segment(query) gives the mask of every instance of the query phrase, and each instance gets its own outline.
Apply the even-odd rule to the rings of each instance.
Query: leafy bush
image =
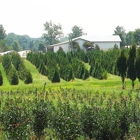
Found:
[[[1,70],[0,71],[0,86],[4,85],[3,84],[3,78]]]
[[[33,129],[34,133],[37,137],[38,138],[40,139],[43,134],[44,136],[44,132],[43,132],[45,128],[46,128],[48,124],[47,121],[48,121],[47,118],[48,112],[47,107],[43,100],[40,101],[40,102],[36,104],[36,108],[33,109],[33,117],[34,115],[33,122]]]

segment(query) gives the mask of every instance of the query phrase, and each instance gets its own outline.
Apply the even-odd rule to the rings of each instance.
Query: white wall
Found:
[[[98,45],[99,46],[101,50],[106,50],[107,49],[114,48],[115,43],[117,46],[118,44],[118,48],[120,48],[120,42],[94,42],[94,47],[97,43]],[[62,43],[54,45],[54,50],[53,48],[54,52],[57,52],[59,49],[59,47],[62,47],[64,51],[65,53],[66,51],[66,53],[70,51],[69,44],[69,42],[67,42],[63,44],[64,43]],[[86,50],[83,45],[85,41],[86,40],[78,39],[74,41],[78,42],[76,43],[79,43],[81,49],[85,51],[86,51]]]
[[[83,45],[85,41],[85,40],[78,39],[78,40],[75,41],[80,45],[80,47],[81,49],[85,51],[86,51],[85,47]]]
[[[54,48],[54,52],[57,52],[59,49],[60,46],[62,48],[65,53],[66,51],[66,53],[70,51],[69,46],[69,41],[68,43],[55,45]]]
[[[106,50],[112,48],[114,48],[115,43],[118,47],[119,49],[120,47],[120,43],[118,42],[94,42],[94,47],[97,43],[98,45],[99,46],[101,50]]]

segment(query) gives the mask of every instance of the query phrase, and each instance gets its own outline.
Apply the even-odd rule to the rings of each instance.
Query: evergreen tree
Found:
[[[52,83],[60,82],[60,77],[58,71],[59,70],[55,70],[52,80]]]
[[[33,82],[32,75],[29,70],[26,70],[26,75],[25,73],[26,76],[24,82],[25,84],[29,84]]]
[[[136,61],[135,65],[137,78],[138,78],[140,82],[140,48],[138,48],[138,53],[137,54]]]
[[[84,80],[88,78],[89,76],[89,72],[85,67],[84,72],[84,74],[82,78]]]
[[[132,82],[132,90],[134,90],[134,82],[136,79],[136,73],[135,64],[136,50],[136,44],[133,44],[131,48],[130,47],[128,62],[128,68],[127,75],[128,73],[128,78],[130,78]]]
[[[0,86],[4,85],[3,84],[3,78],[1,70],[0,71]]]
[[[16,69],[13,67],[12,67],[9,73],[8,78],[11,85],[18,85],[19,80],[18,77],[17,72],[16,74]]]
[[[72,68],[70,70],[68,81],[73,80],[74,80],[74,74]]]
[[[122,89],[126,88],[125,87],[124,83],[126,75],[127,65],[127,57],[126,57],[124,49],[122,49],[121,53],[117,60],[117,67],[119,72],[122,79]]]

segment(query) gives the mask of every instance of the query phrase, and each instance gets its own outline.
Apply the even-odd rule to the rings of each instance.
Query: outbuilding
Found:
[[[118,48],[120,48],[120,44],[121,40],[119,36],[120,35],[113,35],[109,36],[81,36],[73,39],[71,40],[77,42],[82,50],[86,51],[86,49],[83,45],[86,41],[93,42],[95,48],[96,45],[98,45],[98,46],[101,50],[105,50],[110,49],[115,47],[113,46],[118,46]],[[63,51],[67,53],[67,52],[71,51],[70,44],[70,42],[69,41],[65,41],[65,42],[60,43],[47,46],[46,49],[46,51],[50,51],[57,52],[60,48],[64,50]]]

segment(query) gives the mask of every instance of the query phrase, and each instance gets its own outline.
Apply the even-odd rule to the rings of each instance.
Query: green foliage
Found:
[[[9,72],[8,77],[9,81],[11,85],[18,85],[19,81],[17,73],[15,68],[13,67],[12,67]]]
[[[69,38],[71,39],[84,35],[86,33],[83,33],[83,29],[82,28],[75,25],[72,27],[72,33],[69,34]]]
[[[72,52],[79,50],[77,49],[80,48],[79,44],[75,41],[70,40],[69,42],[69,46],[70,46]]]
[[[33,83],[33,80],[31,72],[28,70],[26,70],[24,75],[25,75],[24,83],[27,84]]]
[[[13,50],[18,51],[16,52],[21,51],[22,48],[21,47],[18,42],[19,41],[14,41],[11,46]]]
[[[136,29],[134,32],[134,38],[137,45],[140,45],[140,37],[139,39],[140,33],[140,29]]]
[[[126,36],[125,29],[121,26],[117,26],[114,31],[115,36],[116,35],[119,35],[121,40],[120,45],[120,47],[124,47],[125,45],[125,40]]]
[[[32,50],[33,50],[34,46],[34,44],[33,40],[31,41],[30,41],[29,45],[29,49]]]
[[[74,140],[78,138],[80,136],[81,132],[80,115],[80,111],[75,106],[75,109],[72,108],[69,103],[65,103],[61,105],[61,101],[60,103],[60,107],[59,105],[58,108],[55,114],[54,119],[53,125],[56,135],[57,138],[63,140]],[[61,111],[58,110],[61,109]]]
[[[17,85],[19,81],[18,80],[18,76],[15,68],[12,64],[11,57],[11,55],[4,55],[3,58],[2,64],[6,73],[8,80],[11,85]]]
[[[18,77],[23,81],[24,81],[25,84],[29,84],[33,82],[32,76],[29,70],[27,70],[27,69],[24,64],[24,63],[19,54],[15,52],[16,53],[12,53],[11,57],[12,63],[17,71],[18,73]]]
[[[113,49],[119,49],[117,44],[115,44]]]
[[[134,32],[130,31],[126,34],[126,44],[127,46],[131,46],[133,44],[134,38]]]
[[[95,45],[95,50],[100,50],[100,48],[98,44]]]
[[[138,52],[137,53],[135,65],[136,69],[136,73],[137,77],[139,80],[140,82],[140,48],[138,48]]]
[[[85,41],[83,45],[86,49],[87,50],[95,49],[94,48],[93,42]]]
[[[122,48],[121,53],[117,60],[117,67],[122,79],[122,87],[124,90],[124,81],[126,76],[127,64],[127,58],[125,54],[125,50],[123,49]]]
[[[3,56],[2,64],[6,73],[8,79],[11,85],[17,85],[19,81],[19,77],[22,81],[24,81],[25,84],[28,84],[33,82],[32,76],[29,70],[27,70],[24,64],[22,59],[20,57],[18,53],[14,52],[14,53],[6,55]]]
[[[0,40],[4,40],[6,36],[6,31],[4,29],[3,25],[0,24]]]
[[[11,46],[14,41],[17,40],[20,45],[22,48],[22,50],[30,49],[34,50],[32,51],[38,50],[38,47],[40,43],[44,42],[45,41],[41,38],[32,38],[27,35],[17,35],[14,33],[9,33],[6,37],[6,39],[8,46]],[[33,41],[33,46],[31,46],[32,44]]]
[[[52,78],[52,83],[60,82],[60,77],[58,71],[59,70],[55,70],[54,74]]]
[[[2,60],[2,64],[6,72],[7,75],[12,67],[11,58],[11,56],[9,55],[4,55]]]
[[[4,52],[9,50],[9,46],[8,48],[6,40],[0,40],[0,52]]]
[[[26,105],[24,101],[23,103],[21,98],[15,99],[17,98],[11,99],[13,98],[7,98],[5,101],[4,107],[2,108],[1,113],[1,120],[3,128],[3,130],[5,134],[5,139],[14,140],[20,140],[29,139],[30,137],[29,127],[30,121],[28,111],[28,107],[27,109]]]
[[[116,92],[109,94],[98,92],[83,92],[83,90],[79,91],[74,89],[65,89],[61,88],[58,90],[49,90],[45,92],[41,92],[37,90],[23,91],[8,92],[0,91],[0,103],[1,107],[0,114],[0,122],[1,132],[5,139],[12,140],[39,139],[54,139],[69,140],[84,139],[107,140],[121,140],[134,138],[136,139],[140,139],[139,133],[140,109],[140,96],[138,92],[136,93],[130,91],[126,95],[122,92],[118,94],[113,94],[118,92]]]
[[[58,38],[59,39],[63,33],[62,32],[62,28],[60,24],[56,25],[57,24],[52,23],[52,21],[48,22],[47,21],[44,25],[45,31],[48,33],[44,33],[43,36],[46,41],[47,44],[50,45],[58,43],[59,42]]]
[[[45,47],[45,45],[41,43],[40,42],[38,49],[39,51],[46,52]]]
[[[17,71],[19,71],[20,67],[20,64],[23,63],[21,57],[20,59],[20,55],[18,53],[14,52],[13,54],[12,52],[11,59],[12,63]]]
[[[131,48],[130,47],[128,62],[127,61],[128,65],[128,69],[127,74],[128,74],[128,78],[130,78],[132,82],[132,89],[134,89],[134,82],[136,79],[136,73],[135,64],[136,50],[136,46],[134,43]]]
[[[1,70],[0,71],[0,86],[4,85],[3,84],[3,78]]]
[[[38,139],[42,138],[40,137],[45,133],[43,132],[45,128],[46,128],[48,124],[47,123],[48,120],[47,119],[48,112],[47,108],[46,103],[45,104],[43,100],[40,101],[40,102],[36,104],[36,106],[33,110],[33,117],[34,115],[33,122],[33,129],[34,133],[37,137]]]

